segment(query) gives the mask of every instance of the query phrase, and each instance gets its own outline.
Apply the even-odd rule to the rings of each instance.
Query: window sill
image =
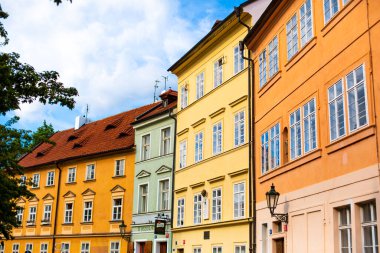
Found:
[[[79,224],[84,225],[93,225],[93,222],[82,222]]]
[[[77,184],[77,182],[66,182],[65,185],[73,185]]]
[[[123,221],[121,220],[111,220],[108,222],[112,224],[113,223],[120,223]]]
[[[281,70],[279,70],[276,74],[269,79],[267,83],[263,84],[265,85],[261,87],[258,92],[259,97],[260,97],[270,89],[281,77]]]
[[[41,226],[46,227],[51,227],[51,223],[50,222],[48,223],[41,223]]]
[[[30,190],[39,190],[41,188],[39,187],[31,187]]]
[[[321,149],[317,149],[295,160],[291,161],[286,164],[279,167],[270,171],[263,175],[259,177],[259,183],[263,183],[279,175],[299,167],[305,164],[321,157],[322,153]]]
[[[56,185],[46,185],[45,188],[52,188]]]
[[[116,176],[111,177],[115,179],[120,178],[124,178],[127,176],[123,175],[114,175]]]
[[[97,180],[95,179],[88,179],[83,181],[85,183],[95,182]]]
[[[74,226],[74,223],[62,223],[62,226]]]
[[[35,228],[36,226],[36,224],[27,224],[26,227],[29,228]]]
[[[375,126],[371,125],[358,130],[342,138],[341,138],[326,146],[327,154],[330,154],[346,147],[350,145],[365,139],[375,134]]]
[[[317,37],[315,36],[308,42],[289,60],[288,61],[285,65],[285,70],[288,71],[298,62],[302,59],[304,55],[305,55],[316,45],[317,41]]]
[[[322,37],[325,37],[340,21],[354,9],[354,7],[358,5],[362,0],[350,0],[349,2],[330,19],[321,30]]]

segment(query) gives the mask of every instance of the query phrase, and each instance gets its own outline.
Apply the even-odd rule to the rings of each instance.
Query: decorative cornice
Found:
[[[189,128],[186,128],[181,131],[177,133],[177,136],[180,136],[188,132],[189,130]]]
[[[213,118],[219,115],[220,114],[225,112],[225,107],[221,108],[214,112],[209,115],[210,118]]]
[[[224,180],[225,179],[225,175],[220,176],[216,177],[206,180],[210,183],[212,183]]]
[[[49,193],[47,194],[41,199],[46,200],[54,200],[54,197]]]
[[[95,195],[96,193],[92,190],[89,188],[85,190],[82,194],[84,196]]]
[[[174,190],[175,193],[179,193],[182,192],[187,191],[187,187],[184,187]]]
[[[137,178],[141,178],[148,177],[152,174],[150,172],[143,170],[139,172],[136,176]]]
[[[248,172],[248,168],[244,168],[246,169],[243,169],[229,173],[227,174],[231,177],[234,177],[239,175],[244,174]]]
[[[163,165],[157,170],[156,169],[156,173],[159,174],[170,172],[173,170],[167,166]]]
[[[248,97],[249,96],[245,95],[237,99],[229,104],[230,107],[233,107],[246,100]]]
[[[199,182],[191,185],[189,186],[192,188],[200,187],[205,185],[205,184],[204,180],[203,182]]]
[[[113,193],[118,192],[125,192],[126,191],[125,188],[124,188],[119,185],[117,185],[111,189],[112,194]]]
[[[206,121],[206,118],[201,118],[201,119],[197,121],[190,125],[193,127],[194,128],[202,124]]]
[[[69,191],[62,196],[65,198],[69,198],[76,197],[76,194],[71,191]]]

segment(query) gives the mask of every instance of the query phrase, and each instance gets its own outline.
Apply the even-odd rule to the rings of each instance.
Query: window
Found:
[[[202,195],[200,194],[195,194],[194,197],[194,224],[199,224],[201,223],[202,207]]]
[[[213,246],[212,249],[212,253],[222,253],[222,247],[220,246]]]
[[[166,155],[170,153],[170,127],[166,128],[161,130],[161,155]]]
[[[116,198],[118,199],[113,199],[112,217],[112,220],[121,220],[122,214],[122,199],[120,198]]]
[[[25,251],[28,251],[33,252],[33,244],[31,243],[26,243]]]
[[[350,208],[351,207],[347,206],[346,207],[340,208],[336,211],[338,211],[338,222],[339,238],[340,244],[339,242],[340,252],[343,253],[352,253],[352,240],[351,219],[351,213]]]
[[[276,35],[270,43],[269,43],[268,47],[269,69],[269,78],[273,77],[279,70],[279,66],[278,47],[278,39]]]
[[[199,98],[203,97],[204,93],[204,72],[201,72],[203,73],[198,74],[196,78],[196,98],[199,99]]]
[[[73,203],[65,203],[64,221],[64,223],[72,223],[73,221]]]
[[[148,184],[142,184],[144,185],[140,185],[139,190],[139,213],[145,213],[147,212],[148,198]]]
[[[193,249],[193,253],[202,253],[202,251],[200,247],[195,248]]]
[[[82,242],[81,245],[81,249],[80,253],[90,253],[90,243],[88,242]]]
[[[234,184],[234,218],[243,218],[245,215],[245,183],[243,182],[239,183]]]
[[[92,214],[93,202],[91,201],[85,201],[84,204],[83,221],[84,222],[91,222],[92,220]]]
[[[24,186],[26,182],[27,178],[26,176],[21,176],[20,179],[20,185]]]
[[[215,62],[214,65],[214,88],[215,88],[220,85],[223,81],[223,71],[222,67],[223,63],[223,58],[221,58]]]
[[[267,76],[266,59],[266,50],[265,48],[261,54],[260,53],[259,60],[259,73],[260,83],[260,87],[263,87],[267,81]]]
[[[302,155],[301,133],[301,109],[298,109],[290,115],[290,133],[291,131],[290,140],[290,147],[291,159],[294,159]]]
[[[0,244],[0,253],[4,253],[5,249],[3,248],[5,248],[3,244]]]
[[[163,180],[159,181],[159,210],[169,210],[169,179],[165,179],[167,180]]]
[[[203,132],[200,132],[195,135],[195,162],[198,162],[202,160],[203,158]]]
[[[124,175],[125,167],[125,160],[123,159],[119,159],[121,160],[116,160],[115,163],[115,176],[122,176]]]
[[[182,168],[186,167],[187,151],[187,141],[185,140],[183,141],[181,141],[179,145],[180,152],[179,157],[180,155],[179,160],[180,164],[179,167]]]
[[[235,249],[234,253],[246,253],[246,246],[244,245],[235,245]]]
[[[300,37],[301,43],[301,47],[306,46],[307,42],[311,40],[313,36],[312,11],[311,4],[311,0],[306,0],[304,4],[301,6],[300,11],[300,33],[301,39]]]
[[[24,208],[20,207],[19,206],[17,210],[16,213],[17,211],[16,218],[17,222],[21,225],[22,225],[23,217]]]
[[[142,160],[146,160],[150,158],[150,134],[149,134],[142,136],[142,149],[141,154],[142,152],[141,159]]]
[[[290,60],[298,51],[298,31],[297,18],[297,14],[294,14],[293,16],[288,22],[286,26],[287,36],[287,59]]]
[[[33,174],[33,183],[32,188],[37,188],[39,187],[40,179],[40,174]]]
[[[362,238],[362,242],[363,252],[368,253],[377,253],[378,251],[378,238],[377,223],[376,206],[374,201],[359,205],[361,208],[361,216]]]
[[[64,253],[70,253],[70,244],[68,243],[61,243],[61,251],[59,252]]]
[[[358,68],[346,75],[345,82],[347,90],[345,94],[344,89],[343,80],[340,80],[328,89],[329,112],[330,124],[330,140],[333,141],[345,135],[346,133],[345,115],[346,107],[348,112],[349,132],[352,132],[368,124],[368,117],[365,78],[364,65],[358,66]],[[347,107],[345,106],[344,93],[347,97]]]
[[[47,181],[46,185],[49,186],[50,186],[54,185],[54,181],[55,173],[54,171],[50,171],[49,173],[48,171],[47,177]]]
[[[42,222],[45,223],[50,223],[51,217],[52,206],[50,204],[48,205],[44,205],[44,210]]]
[[[217,188],[219,189],[214,189],[212,192],[212,221],[219,221],[221,220],[222,202],[222,195],[221,188]]]
[[[218,154],[222,152],[222,124],[223,123],[219,122],[213,125],[213,153],[214,155]]]
[[[243,51],[240,51],[239,45],[238,45],[234,47],[234,74],[236,74],[243,70],[244,66]]]
[[[29,207],[29,217],[27,222],[31,224],[32,226],[35,223],[36,219],[36,215],[37,207],[35,206],[31,206],[33,207]]]
[[[315,99],[313,99],[306,103],[303,107],[303,122],[304,144],[304,152],[306,153],[316,148],[317,147],[316,134],[316,110]]]
[[[188,103],[188,91],[187,84],[186,84],[181,87],[181,109],[183,109],[187,107]]]
[[[40,246],[40,253],[48,253],[48,244],[46,243],[41,243]]]
[[[12,253],[19,253],[19,251],[20,245],[18,244],[13,244],[12,247]]]
[[[177,205],[177,226],[179,227],[184,225],[184,216],[185,206],[185,202],[184,198],[180,198],[179,200],[178,198]]]
[[[86,180],[94,180],[95,178],[95,164],[88,164],[86,167]]]
[[[67,181],[68,183],[72,183],[76,181],[76,168],[69,168],[68,171],[68,176]]]
[[[273,126],[270,130],[261,135],[261,152],[262,174],[268,172],[270,168],[271,169],[277,168],[280,164],[280,125],[278,122],[277,124]]]
[[[234,117],[234,145],[237,146],[241,145],[245,143],[245,115],[244,111],[239,111],[241,112],[236,113]]]
[[[324,16],[325,24],[337,13],[339,9],[338,0],[324,0]]]
[[[110,249],[110,253],[119,253],[120,251],[120,243],[118,242],[111,242]]]

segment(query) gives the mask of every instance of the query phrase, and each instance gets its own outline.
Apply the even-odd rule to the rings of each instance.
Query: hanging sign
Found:
[[[166,221],[167,220],[160,219],[156,219],[155,222],[154,230],[154,234],[163,235],[165,235]]]

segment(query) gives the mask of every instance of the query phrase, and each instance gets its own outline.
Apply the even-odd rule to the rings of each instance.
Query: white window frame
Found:
[[[298,41],[299,39],[298,32],[298,22],[297,13],[295,13],[289,20],[286,25],[286,29],[287,47],[287,59],[288,61],[293,58],[294,54],[295,56],[299,49]]]
[[[212,253],[223,253],[223,247],[221,246],[213,246],[212,249]]]
[[[200,247],[194,247],[193,249],[193,253],[202,253],[202,248]]]
[[[346,111],[345,100],[345,90],[344,83],[342,79],[340,79],[335,83],[327,89],[329,112],[329,130],[330,142],[337,140],[342,137],[346,136],[346,121],[345,117],[346,114],[345,109]],[[334,118],[335,122],[334,127],[336,132],[336,136],[337,137],[333,138],[332,133],[331,115],[332,115],[331,111],[331,107],[333,104],[335,108],[334,113],[335,117]],[[338,115],[338,101],[341,100],[343,109],[342,111],[342,115]],[[340,135],[339,128],[339,122],[340,124],[339,118],[343,119],[342,120],[343,128],[344,132]],[[340,84],[342,89],[341,93],[338,96],[336,87]],[[332,88],[333,90],[333,96],[335,97],[330,98],[329,92]]]
[[[203,70],[202,72],[197,75],[196,78],[196,98],[197,100],[204,96],[204,77],[205,75]]]
[[[0,244],[0,253],[4,253],[5,251],[5,244]]]
[[[240,72],[244,69],[244,59],[243,57],[244,51],[245,50],[241,51],[239,45],[236,45],[233,50],[234,52],[234,75],[238,74]]]
[[[42,220],[43,222],[50,223],[51,221],[52,205],[50,204],[45,204],[44,206],[44,210]]]
[[[372,253],[376,253],[378,252],[378,241],[376,236],[378,235],[377,226],[377,221],[376,204],[375,200],[370,202],[360,204],[361,222],[362,243],[362,248],[363,252],[367,252],[364,249],[369,247],[371,249],[372,247]],[[364,229],[369,227],[371,230],[371,239],[373,243],[373,245],[368,246],[364,245],[365,241],[365,236]],[[370,209],[370,219],[372,219],[368,221],[364,221],[364,215],[363,206],[365,206],[368,205]]]
[[[322,4],[323,4],[323,11],[324,23],[325,25],[338,13],[340,9],[340,5],[339,0],[324,0]],[[333,9],[333,2],[336,2],[337,6],[336,12],[333,13],[332,11]],[[330,13],[330,15],[327,19],[326,17],[326,13],[327,11],[326,6],[327,8],[326,3],[328,3],[328,9]]]
[[[93,214],[93,200],[85,200],[83,203],[83,222],[92,222]],[[86,206],[86,203],[91,203],[91,205],[90,206]]]
[[[110,251],[108,252],[113,253],[120,253],[120,241],[111,241],[110,244]]]
[[[246,210],[245,212],[246,206],[246,196],[245,198],[246,192],[246,185],[244,181],[240,181],[242,182],[237,182],[233,184],[233,215],[234,219],[238,219],[243,218],[246,216]],[[235,203],[238,203],[237,210],[235,207]],[[240,186],[243,185],[243,190],[240,189]],[[243,202],[241,202],[241,197],[243,200]],[[236,192],[236,188],[237,186],[237,190]],[[237,215],[236,213],[237,211]]]
[[[343,252],[343,248],[348,250],[348,253],[352,253],[352,237],[351,218],[351,211],[350,206],[345,206],[337,209],[338,215],[338,221],[339,241],[339,248],[341,253]],[[342,242],[342,237],[344,232],[347,232],[348,238],[348,247],[343,247]],[[342,223],[342,215],[343,211],[345,214],[346,219],[344,222],[346,223]]]
[[[265,49],[260,53],[259,58],[259,72],[260,88],[264,86],[267,82],[267,69],[266,65],[267,65],[266,53],[266,49]]]
[[[115,161],[115,165],[114,176],[124,176],[125,174],[125,159],[118,159],[116,160]]]
[[[61,244],[61,248],[60,252],[63,253],[70,253],[70,243],[68,242],[62,242]]]
[[[218,87],[219,86],[223,83],[223,63],[224,57],[220,57],[219,59],[214,62],[214,88]]]
[[[87,164],[86,167],[86,181],[89,180],[95,180],[96,176],[96,168],[95,163],[90,163],[92,164]]]
[[[169,205],[170,195],[170,179],[168,178],[164,178],[166,179],[159,180],[158,183],[158,210],[162,211],[163,210],[168,210],[170,209]],[[167,189],[163,189],[162,187],[164,184],[164,182],[167,182]],[[165,199],[165,195],[166,193],[166,197]]]
[[[55,177],[55,172],[53,171],[49,171],[47,174],[46,186],[52,186],[54,185]]]
[[[144,184],[140,184],[138,190],[139,191],[138,194],[139,198],[138,199],[138,213],[146,213],[148,212],[148,208],[149,188],[149,183],[142,183]],[[145,210],[142,210],[142,205],[144,201],[145,203]],[[144,186],[145,188],[146,186],[146,193],[143,193],[142,191]]]
[[[141,135],[141,161],[147,160],[150,159],[151,145],[151,136],[149,132],[148,134]]]
[[[268,53],[269,71],[268,69],[269,75],[269,79],[273,77],[279,70],[279,52],[278,37],[277,35],[269,42],[268,47]]]
[[[313,12],[312,1],[310,0],[306,0],[299,10],[300,24],[300,42],[301,48],[305,46],[313,37],[314,36],[313,29]],[[307,8],[310,7],[310,9]]]
[[[236,147],[241,145],[245,143],[246,140],[245,135],[245,112],[246,111],[242,110],[234,114],[234,146]]]
[[[67,183],[72,183],[76,182],[76,168],[74,167],[70,168],[68,168]]]
[[[25,246],[25,251],[28,251],[33,252],[33,243],[26,243]]]
[[[21,186],[25,186],[27,178],[27,177],[23,175],[21,176],[20,177],[20,184]]]
[[[112,199],[112,215],[111,219],[114,221],[117,221],[122,220],[123,200],[123,198],[121,197],[116,197]],[[120,204],[116,205],[115,202],[116,200],[120,200]]]
[[[212,221],[214,222],[221,221],[222,219],[222,188],[220,187],[216,188],[215,187],[212,191]]]
[[[40,253],[48,253],[48,246],[49,244],[45,242],[41,242],[43,243],[40,243]]]
[[[162,129],[161,130],[161,136],[160,154],[161,156],[170,154],[171,150],[171,127],[166,127]],[[166,131],[168,131],[168,136],[165,135]]]
[[[186,167],[187,159],[187,140],[182,140],[179,144],[179,153],[180,157],[179,162],[179,167],[180,169]]]
[[[90,242],[81,242],[81,246],[80,253],[90,253]]]
[[[18,243],[13,243],[12,246],[12,253],[19,253],[20,248],[20,244]]]
[[[203,145],[204,133],[203,131],[199,131],[199,132],[195,134],[195,154],[194,159],[195,163],[199,162],[203,160]]]
[[[73,223],[73,217],[74,203],[72,202],[65,202],[64,219],[64,224],[69,224]],[[71,209],[66,208],[69,207],[66,205],[71,204]]]
[[[291,160],[294,160],[302,156],[302,144],[303,140],[302,135],[302,115],[301,108],[297,108],[294,112],[290,114],[289,124],[290,130],[290,156]]]
[[[212,126],[213,137],[212,138],[212,149],[213,155],[216,155],[222,153],[223,149],[223,125],[221,121],[219,121]]]
[[[196,224],[201,224],[202,222],[202,195],[199,193],[195,194],[194,193],[193,200],[193,223]]]
[[[182,197],[177,199],[177,227],[181,227],[184,226],[185,208],[185,198]]]
[[[37,213],[37,206],[29,206],[29,212],[28,221],[26,222],[31,223],[35,224],[36,223]]]
[[[189,85],[185,84],[181,86],[181,109],[183,109],[187,107],[188,105],[188,86]]]
[[[261,168],[262,174],[264,174],[270,171],[279,167],[281,163],[281,135],[280,130],[281,128],[280,123],[277,123],[274,125],[269,129],[261,135]],[[273,154],[272,149],[274,149],[274,154],[278,153],[278,158],[276,157],[272,158],[271,156],[272,152]],[[278,148],[278,152],[276,152],[275,148]],[[278,133],[276,132],[278,129]]]
[[[39,188],[40,184],[40,175],[39,173],[35,173],[34,175],[33,173],[33,184],[31,188]]]
[[[234,245],[234,253],[248,253],[246,250],[246,245],[242,245],[240,244],[238,245]],[[244,252],[243,250],[244,248]]]
[[[23,219],[24,208],[23,207],[19,207],[19,209],[17,209],[16,214],[16,219],[20,224],[21,225],[22,225]]]

